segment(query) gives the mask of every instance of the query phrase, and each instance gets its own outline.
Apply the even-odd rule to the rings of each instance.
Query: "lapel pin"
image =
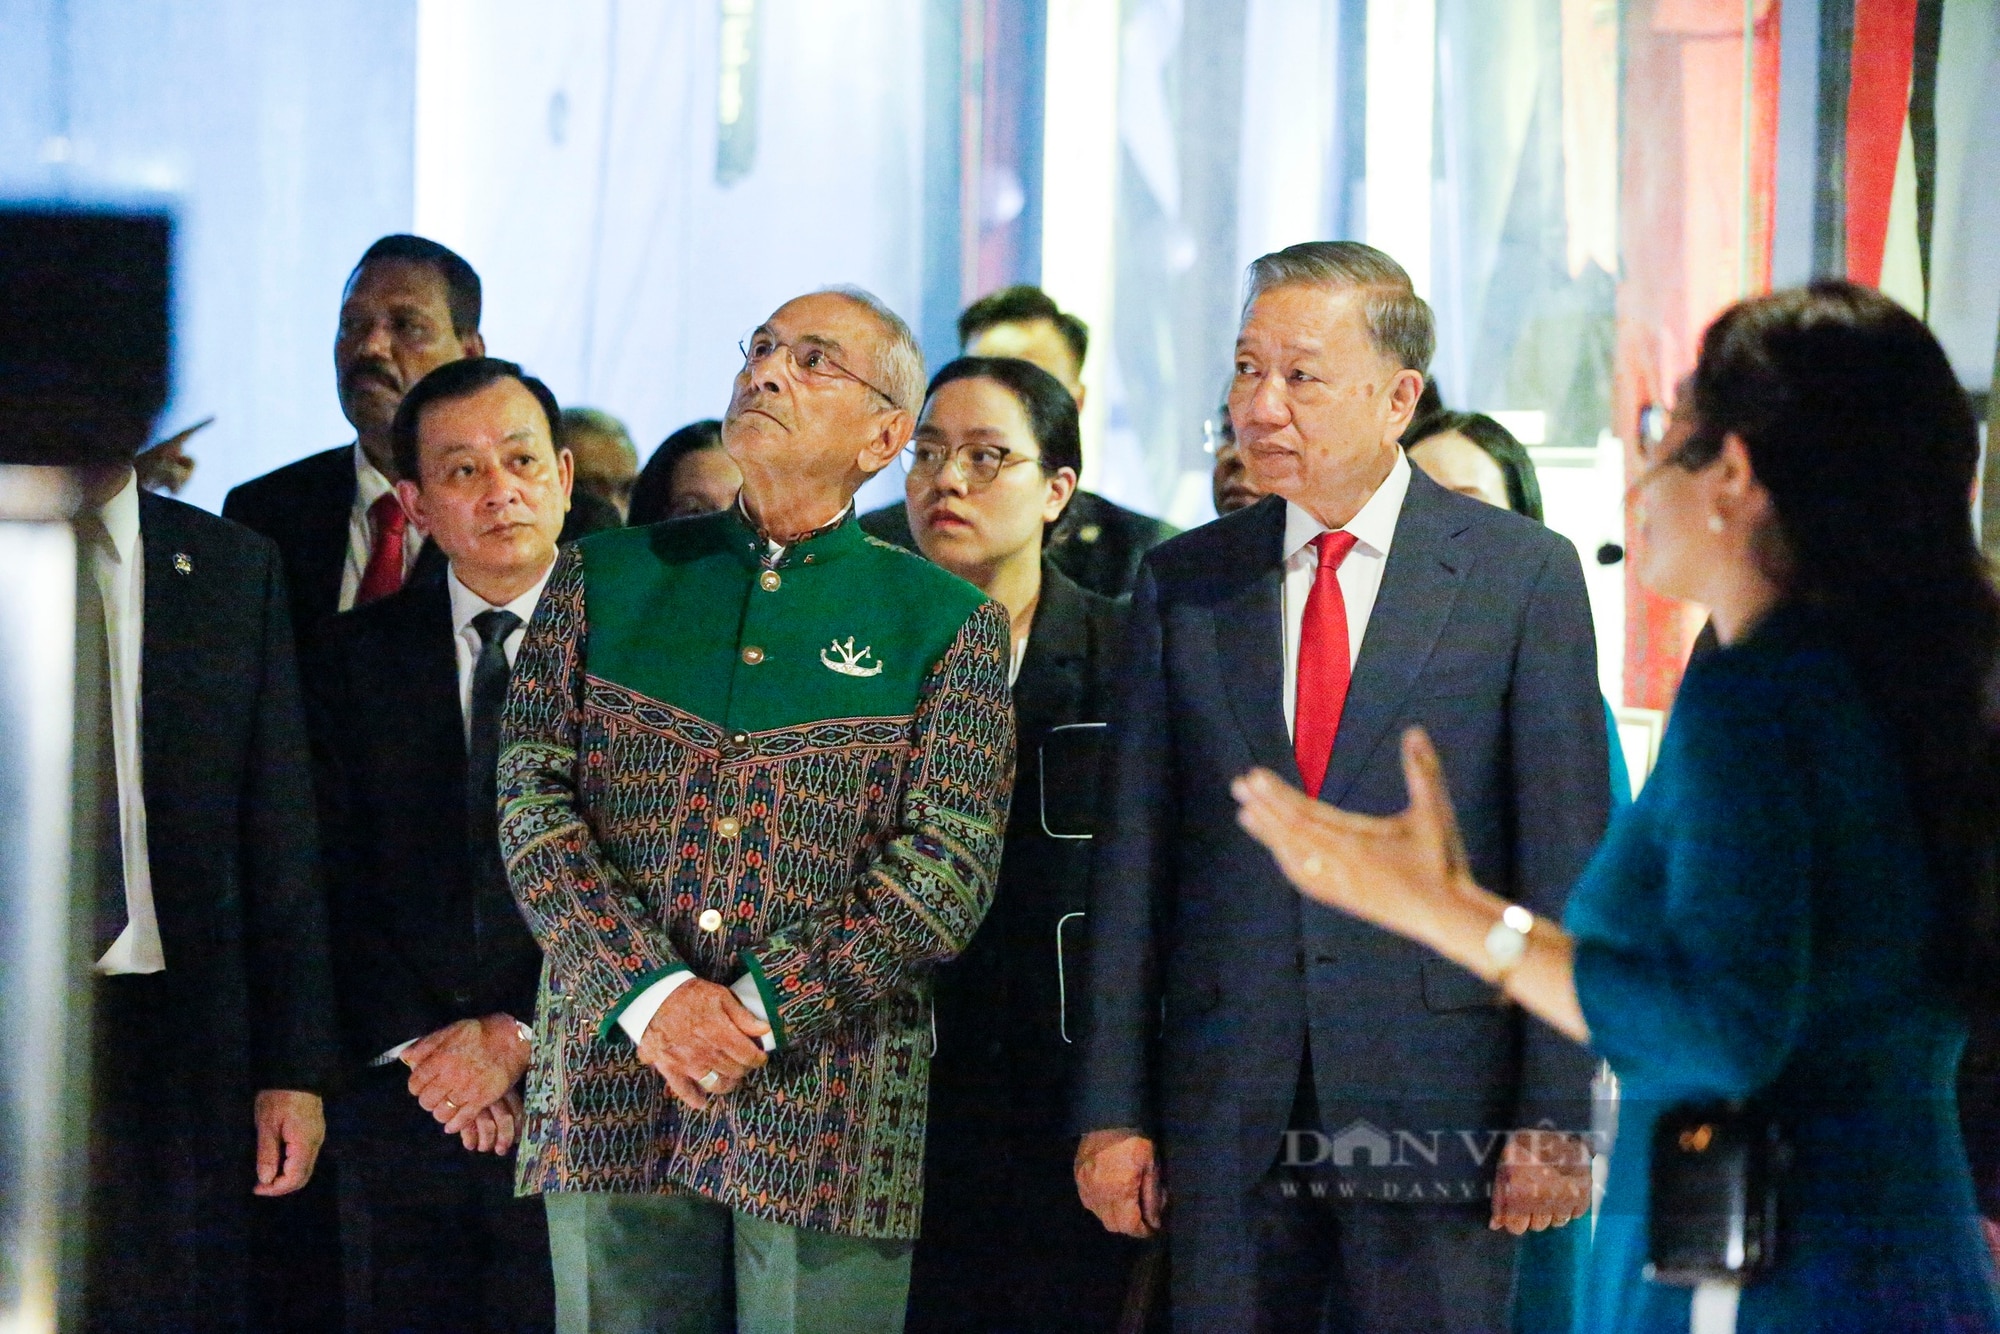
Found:
[[[184,552],[176,552],[172,558],[172,566],[177,573],[183,576],[191,575],[193,568],[193,564],[190,557]]]

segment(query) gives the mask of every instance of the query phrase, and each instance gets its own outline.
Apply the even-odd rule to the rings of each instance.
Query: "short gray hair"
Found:
[[[820,289],[820,293],[840,296],[866,308],[882,326],[885,337],[883,346],[877,352],[875,369],[881,381],[881,387],[895,405],[915,416],[921,411],[927,380],[924,355],[909,325],[874,294],[858,286],[836,285]]]
[[[1306,285],[1361,289],[1366,295],[1364,313],[1369,333],[1377,348],[1406,368],[1425,374],[1435,349],[1435,331],[1431,308],[1415,291],[1409,275],[1398,262],[1381,250],[1357,241],[1317,241],[1297,244],[1258,258],[1249,266],[1242,316],[1246,319],[1259,296],[1279,287]]]
[[[636,449],[628,429],[620,419],[605,410],[589,407],[567,407],[561,411],[561,431],[566,442],[578,433],[597,435],[620,442],[627,451],[636,455]]]

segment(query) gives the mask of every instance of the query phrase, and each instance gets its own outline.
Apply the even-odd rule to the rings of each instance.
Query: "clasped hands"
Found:
[[[694,1111],[706,1108],[710,1097],[721,1097],[735,1090],[749,1073],[764,1066],[769,1059],[759,1040],[771,1027],[751,1013],[730,989],[698,978],[679,984],[656,1009],[638,1046],[638,1059],[661,1075],[674,1097]]]
[[[410,1070],[408,1090],[442,1126],[444,1133],[458,1135],[467,1150],[506,1155],[518,1139],[524,1111],[518,1085],[529,1064],[532,1047],[521,1035],[514,1017],[499,1013],[454,1022],[412,1043],[399,1057]]]

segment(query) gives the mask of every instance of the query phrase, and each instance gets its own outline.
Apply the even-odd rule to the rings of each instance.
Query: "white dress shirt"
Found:
[[[374,466],[357,440],[353,448],[356,477],[356,497],[350,512],[348,553],[344,563],[337,610],[346,611],[353,607],[370,558],[372,539],[369,513],[375,501],[394,491],[394,485]],[[412,523],[404,529],[403,574],[407,578],[421,551],[424,539]]]
[[[123,931],[94,966],[102,975],[159,973],[165,966],[151,883],[142,769],[141,693],[145,581],[137,480],[133,474],[101,511],[110,540],[110,551],[99,544],[92,562],[104,608],[121,838],[128,921]]]
[[[1350,669],[1357,660],[1381,585],[1383,573],[1409,486],[1411,466],[1399,447],[1391,471],[1364,506],[1342,530],[1353,535],[1357,541],[1336,572],[1347,616]],[[1282,606],[1284,667],[1282,704],[1288,735],[1295,727],[1299,647],[1306,603],[1317,577],[1318,554],[1311,542],[1327,529],[1307,511],[1288,501],[1283,542],[1284,565]]]
[[[456,655],[458,689],[462,721],[469,741],[472,674],[480,648],[480,636],[472,624],[476,617],[490,610],[506,610],[519,617],[521,624],[502,640],[502,649],[511,670],[554,563],[553,559],[530,589],[503,606],[493,605],[461,583],[454,567],[448,570],[447,577]]]

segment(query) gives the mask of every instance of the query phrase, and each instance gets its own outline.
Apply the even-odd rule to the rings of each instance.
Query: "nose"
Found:
[[[1242,409],[1243,420],[1268,425],[1283,425],[1289,418],[1289,411],[1279,378],[1266,374],[1257,378]]]

